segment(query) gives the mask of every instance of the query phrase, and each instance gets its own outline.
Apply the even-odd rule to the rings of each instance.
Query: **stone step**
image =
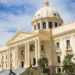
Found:
[[[27,67],[23,68],[16,68],[11,70],[15,73],[17,74],[15,75],[17,75],[22,72],[25,71],[26,71]],[[6,70],[0,73],[0,75],[7,75],[11,72],[10,71],[9,69]]]

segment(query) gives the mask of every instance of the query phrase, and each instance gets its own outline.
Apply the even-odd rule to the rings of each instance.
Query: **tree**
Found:
[[[73,59],[74,54],[68,54],[65,56],[65,60],[69,61],[67,62],[70,63],[72,62],[72,57]]]
[[[37,68],[32,66],[34,65],[33,64],[29,66],[26,70],[29,75],[29,72],[31,72],[31,75],[33,75],[33,71],[34,69],[37,70]]]
[[[63,62],[62,71],[64,72],[65,70],[67,74],[68,73],[71,72],[69,71],[74,72],[74,62],[73,64],[72,59],[74,55],[75,54],[67,54],[65,57],[64,61]]]
[[[67,74],[69,71],[73,72],[73,64],[68,64],[68,61],[64,60],[63,63],[62,69],[63,67],[62,71],[64,72],[65,70]]]
[[[48,65],[48,59],[45,57],[41,57],[38,61],[38,65],[39,65],[42,71],[44,71],[46,65],[47,67]]]

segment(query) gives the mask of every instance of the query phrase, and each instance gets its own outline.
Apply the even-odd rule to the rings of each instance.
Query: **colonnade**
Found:
[[[29,60],[30,54],[30,42],[32,41],[27,41],[23,43],[25,45],[25,49],[24,53],[25,57],[24,55],[25,59],[24,57],[25,62],[24,63],[24,67],[26,67],[30,65],[30,58]],[[35,41],[35,53],[36,63],[39,57],[40,59],[41,54],[40,56],[40,50],[41,52],[40,48],[41,50],[40,42],[39,38],[37,39],[32,40]],[[14,59],[12,63],[15,62],[15,67],[13,68],[19,68],[19,64],[17,63],[19,63],[18,58],[19,60],[19,52],[18,48],[19,44],[15,46],[14,45],[15,57],[15,61]],[[7,62],[7,68],[10,69],[11,67],[11,48],[10,46],[7,50],[8,61]],[[36,65],[37,67],[37,62]]]

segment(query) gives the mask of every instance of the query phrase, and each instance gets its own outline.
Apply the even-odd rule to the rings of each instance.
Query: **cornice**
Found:
[[[70,39],[71,37],[72,36],[67,36],[63,38],[67,40]]]
[[[31,23],[32,26],[34,22],[37,21],[47,19],[45,20],[49,19],[47,20],[52,19],[56,20],[54,19],[60,20],[63,24],[63,20],[61,18],[53,17],[46,17],[42,18],[34,19]]]
[[[67,33],[70,33],[75,31],[75,29],[71,29],[73,30],[64,31],[64,32],[53,35],[51,36],[54,37],[61,36]]]
[[[54,39],[55,42],[59,42],[61,40],[59,39]]]

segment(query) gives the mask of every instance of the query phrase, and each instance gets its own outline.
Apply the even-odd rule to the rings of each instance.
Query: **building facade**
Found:
[[[5,46],[0,47],[0,71],[2,71],[6,69],[16,68],[27,67],[31,64],[35,64],[33,65],[38,66],[37,64],[37,60],[42,56],[46,56],[47,57],[49,62],[49,66],[62,66],[63,65],[62,63],[65,55],[70,54],[75,54],[75,21],[67,24],[63,25],[63,21],[59,14],[54,8],[50,7],[49,6],[49,2],[47,1],[44,2],[44,7],[43,7],[37,11],[35,15],[34,14],[34,18],[31,23],[32,27],[32,31],[30,32],[24,31],[20,31],[15,34],[5,45]],[[56,70],[60,72],[61,70],[61,68],[60,67],[57,69]]]

